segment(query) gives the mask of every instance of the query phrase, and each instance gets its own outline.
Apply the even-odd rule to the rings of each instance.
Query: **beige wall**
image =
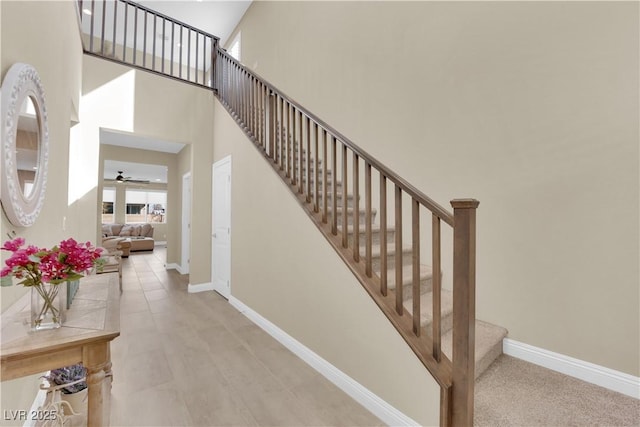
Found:
[[[214,161],[232,155],[231,245],[232,249],[231,294],[395,407],[423,425],[439,425],[439,387],[390,324],[346,266],[308,218],[290,191],[242,132],[220,103],[216,101],[214,132]]]
[[[254,2],[241,21],[243,62],[445,206],[455,197],[479,198],[478,224],[477,317],[508,327],[510,338],[634,375],[640,375],[639,261],[638,4],[633,2]]]
[[[99,128],[105,128],[132,133],[142,136],[191,145],[190,169],[193,177],[192,186],[194,205],[192,211],[192,228],[199,230],[200,236],[210,236],[211,210],[211,180],[213,95],[210,91],[142,71],[132,70],[127,67],[85,55],[83,59],[83,95],[81,107],[81,119],[85,118],[86,131],[84,137],[91,140],[99,139]],[[177,155],[142,150],[133,157],[117,159],[137,162],[158,163],[150,160],[158,156],[158,161],[169,163],[168,202],[173,214],[169,215],[166,232],[167,248],[167,263],[180,263],[181,203],[181,187],[184,163],[179,172]],[[210,243],[209,239],[192,239],[190,280],[192,284],[210,283]],[[98,202],[95,206],[97,216]]]
[[[76,24],[74,2],[35,2],[1,1],[0,6],[1,23],[0,28],[0,68],[2,79],[14,63],[21,62],[33,65],[39,73],[45,92],[50,140],[49,168],[45,201],[40,216],[34,225],[28,228],[19,228],[10,224],[3,212],[1,216],[0,231],[2,242],[7,239],[6,233],[14,231],[28,242],[42,246],[50,246],[70,236],[80,240],[93,240],[95,236],[95,203],[82,197],[70,202],[68,195],[69,144],[71,119],[73,115],[74,104],[78,103],[82,51]],[[2,382],[0,389],[2,397],[1,408],[9,410],[28,410],[38,389],[38,376]],[[2,312],[26,291],[24,287],[1,288],[0,293]],[[11,425],[16,423],[2,419],[0,425]],[[2,251],[1,257],[3,265],[7,254]]]

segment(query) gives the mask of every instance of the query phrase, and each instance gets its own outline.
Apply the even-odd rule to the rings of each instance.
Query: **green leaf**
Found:
[[[64,280],[67,281],[71,281],[78,280],[83,277],[85,277],[81,274],[77,273],[69,273],[68,277]]]
[[[14,285],[11,277],[9,276],[5,276],[0,278],[0,286],[5,287]]]

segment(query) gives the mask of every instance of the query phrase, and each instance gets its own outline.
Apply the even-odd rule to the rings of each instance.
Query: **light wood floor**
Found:
[[[119,426],[381,426],[382,422],[256,326],[214,292],[187,294],[188,277],[164,268],[165,249],[156,247],[156,251],[133,254],[123,263],[123,293],[121,303],[121,335],[111,344],[114,378],[111,399],[111,425]]]

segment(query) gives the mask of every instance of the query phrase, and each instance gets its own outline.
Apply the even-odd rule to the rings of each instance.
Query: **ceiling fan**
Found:
[[[123,175],[124,171],[118,171],[118,174],[114,180],[115,182],[119,183],[123,183],[144,184],[149,184],[149,180],[139,180],[133,179],[130,177],[124,177]]]

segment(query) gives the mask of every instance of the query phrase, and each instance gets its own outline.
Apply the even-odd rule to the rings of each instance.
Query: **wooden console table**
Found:
[[[24,376],[37,374],[53,369],[82,362],[87,369],[88,399],[88,411],[87,418],[88,426],[109,426],[109,393],[111,380],[105,381],[105,377],[111,377],[110,342],[120,334],[120,311],[119,304],[120,294],[117,273],[86,276],[80,280],[80,286],[61,328],[53,330],[30,332],[30,299],[28,294],[8,309],[1,317],[2,333],[0,344],[0,353],[1,381],[9,380]]]

